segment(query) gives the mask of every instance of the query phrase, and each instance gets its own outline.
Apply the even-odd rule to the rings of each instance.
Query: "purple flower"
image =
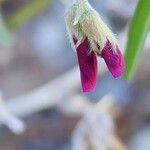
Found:
[[[93,91],[96,85],[98,76],[97,58],[96,55],[99,56],[104,59],[109,70],[114,78],[120,77],[124,72],[125,68],[124,58],[119,49],[117,41],[115,37],[111,31],[108,27],[103,21],[101,17],[92,7],[89,3],[88,0],[75,0],[73,4],[69,7],[66,20],[68,32],[69,34],[70,40],[77,53],[80,70],[81,80],[83,91],[84,92],[89,92]]]
[[[83,92],[89,92],[93,91],[96,86],[98,76],[98,72],[96,53],[92,50],[90,48],[90,44],[87,38],[76,48],[77,53],[80,70],[81,80]],[[123,57],[118,47],[117,47],[116,51],[112,51],[112,47],[110,42],[108,40],[107,42],[101,53],[102,54],[97,54],[97,55],[102,57],[105,61],[109,70],[114,78],[120,77],[124,72],[125,68],[124,58]],[[75,45],[77,41],[75,39],[74,41]]]

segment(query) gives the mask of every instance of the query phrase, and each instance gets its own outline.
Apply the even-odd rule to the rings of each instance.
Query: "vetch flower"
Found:
[[[113,76],[115,78],[120,77],[123,73],[125,69],[125,65],[123,56],[120,51],[118,45],[117,41],[115,37],[111,31],[107,26],[102,20],[100,15],[92,8],[88,1],[89,0],[74,0],[73,4],[70,6],[67,15],[67,26],[69,34],[70,40],[77,53],[80,70],[83,92],[91,92],[95,87],[97,82],[98,74],[97,64],[97,60],[96,56],[101,56],[99,57],[105,58],[104,59],[109,70]]]

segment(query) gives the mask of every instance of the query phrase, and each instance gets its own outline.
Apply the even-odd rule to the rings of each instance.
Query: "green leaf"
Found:
[[[131,23],[129,31],[128,38],[127,47],[125,55],[126,67],[125,78],[129,80],[132,78],[137,67],[138,61],[139,58],[141,53],[144,46],[145,41],[149,30],[150,24],[150,0],[139,0],[136,10]]]
[[[49,6],[50,6],[50,5],[52,2],[52,0],[32,0],[30,3],[24,6],[22,7],[24,8],[22,8],[10,16],[8,18],[6,21],[7,26],[12,29],[19,27],[29,21],[34,17],[38,15],[38,13],[39,13],[45,8]]]

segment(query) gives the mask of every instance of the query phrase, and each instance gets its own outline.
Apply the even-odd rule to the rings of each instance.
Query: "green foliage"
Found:
[[[13,29],[21,26],[32,19],[34,17],[38,15],[38,13],[42,12],[41,11],[52,3],[52,0],[32,0],[31,2],[19,10],[14,13],[16,14],[14,14],[7,19],[6,22],[9,28]]]
[[[138,61],[139,58],[143,48],[146,38],[147,35],[149,30],[150,24],[150,0],[139,0],[138,5],[136,9],[135,14],[133,17],[130,27],[128,37],[127,47],[125,55],[126,65],[126,67],[125,78],[129,80],[131,79],[137,67]]]

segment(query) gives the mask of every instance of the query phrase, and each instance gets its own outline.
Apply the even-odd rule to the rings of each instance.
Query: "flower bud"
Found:
[[[96,85],[97,75],[97,61],[95,55],[101,56],[105,61],[111,74],[116,78],[122,75],[125,69],[124,59],[118,47],[118,44],[116,39],[112,32],[102,20],[100,15],[97,12],[97,11],[92,8],[88,1],[89,0],[75,0],[74,2],[69,9],[67,15],[67,25],[70,38],[72,44],[75,49],[76,49],[80,68],[81,76],[83,91],[88,92],[92,91]]]

